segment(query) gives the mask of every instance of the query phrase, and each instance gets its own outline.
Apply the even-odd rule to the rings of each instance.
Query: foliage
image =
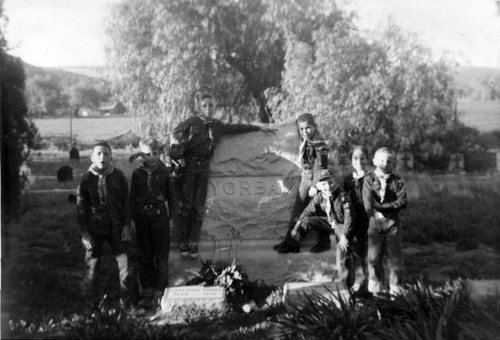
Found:
[[[2,219],[19,217],[21,206],[20,194],[21,189],[19,172],[22,162],[28,157],[30,148],[32,148],[37,132],[36,128],[32,122],[28,117],[28,112],[23,92],[24,88],[25,75],[21,60],[13,57],[0,50],[1,84],[1,151],[2,159],[6,160],[1,165],[1,181],[4,187],[2,189]]]
[[[279,31],[276,30],[272,22],[261,18],[266,10],[264,1],[210,1],[178,0],[174,1],[154,0],[143,1],[129,0],[115,5],[107,30],[109,39],[107,50],[117,92],[135,115],[142,118],[142,131],[160,134],[170,130],[190,113],[193,93],[202,86],[208,86],[217,93],[222,117],[235,116],[236,120],[254,120],[257,116],[262,123],[269,121],[264,95],[265,88],[279,85],[281,75],[283,54]]]
[[[70,110],[76,111],[75,116],[81,106],[91,109],[97,109],[101,104],[110,100],[111,96],[111,89],[107,80],[94,78],[60,70],[52,70],[40,68],[25,64],[27,77],[26,88],[26,97],[28,102],[28,106],[31,116],[38,118],[49,116],[68,116]]]
[[[418,282],[412,285],[408,285],[403,294],[395,296],[384,294],[374,298],[367,296],[358,296],[354,299],[346,300],[339,295],[338,299],[339,307],[333,302],[334,297],[329,298],[317,293],[306,295],[307,301],[303,306],[293,306],[290,314],[284,316],[279,322],[286,337],[290,339],[444,339],[454,339],[464,335],[473,339],[485,339],[492,338],[500,326],[489,313],[471,301],[469,289],[464,281],[459,280],[452,282],[448,282],[441,286],[434,287]]]
[[[319,0],[312,3],[298,0],[293,2],[298,8],[291,14],[284,11],[283,19],[286,35],[286,57],[282,87],[275,89],[271,99],[274,118],[281,120],[291,120],[297,110],[313,113],[328,136],[337,147],[348,150],[352,144],[362,144],[373,150],[382,145],[390,145],[395,149],[416,145],[430,133],[445,127],[453,115],[454,91],[451,71],[445,61],[433,62],[430,52],[421,45],[415,36],[404,32],[392,24],[387,31],[373,33],[368,39],[354,29],[353,14],[343,12],[333,5]],[[281,2],[276,2],[276,6],[283,12],[287,7]],[[309,18],[316,19],[312,23]]]

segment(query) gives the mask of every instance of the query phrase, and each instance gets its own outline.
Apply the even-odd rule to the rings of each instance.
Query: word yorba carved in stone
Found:
[[[288,223],[300,180],[300,171],[298,165],[298,154],[299,142],[296,129],[294,124],[276,126],[277,130],[275,136],[271,133],[256,132],[224,137],[217,147],[210,165],[211,169],[206,206],[206,212],[202,229],[202,239],[211,239],[210,235],[219,239],[228,238],[228,232],[234,228],[239,232],[242,239],[280,239],[286,232]]]

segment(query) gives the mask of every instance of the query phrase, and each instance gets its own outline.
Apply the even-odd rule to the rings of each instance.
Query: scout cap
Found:
[[[319,173],[318,177],[317,182],[328,180],[333,178],[332,174],[327,170],[321,170]]]

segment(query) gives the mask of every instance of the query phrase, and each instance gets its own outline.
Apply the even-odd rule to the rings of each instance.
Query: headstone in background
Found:
[[[66,165],[61,167],[60,167],[57,172],[57,178],[58,182],[64,183],[73,181],[73,170],[71,166]]]
[[[69,154],[70,160],[80,160],[80,154],[78,149],[74,146],[70,149]]]
[[[345,283],[341,282],[290,282],[284,284],[283,293],[283,301],[286,308],[289,309],[293,306],[300,306],[308,301],[306,295],[310,297],[318,294],[332,301],[336,304],[337,307],[340,307],[339,299],[342,299],[347,302],[350,298],[350,293]]]
[[[163,313],[169,313],[178,308],[182,308],[190,306],[194,306],[206,310],[212,310],[217,309],[221,310],[225,308],[226,297],[225,288],[216,286],[212,287],[199,286],[183,286],[166,288],[163,296],[161,300],[161,309]]]
[[[463,172],[464,170],[464,154],[462,153],[454,153],[450,155],[449,165],[448,170],[451,172]]]
[[[410,152],[401,152],[397,154],[397,166],[398,170],[413,170],[414,168],[414,157],[412,153]]]

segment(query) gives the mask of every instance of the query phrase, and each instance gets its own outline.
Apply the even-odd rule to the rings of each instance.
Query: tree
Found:
[[[295,0],[287,7],[285,3],[276,1],[275,14],[285,32],[286,44],[285,68],[281,87],[274,90],[270,100],[276,120],[291,120],[290,112],[310,112],[314,114],[327,135],[337,147],[349,149],[352,144],[362,144],[372,149],[382,145],[389,145],[396,149],[414,146],[432,132],[446,125],[452,118],[454,98],[454,88],[450,69],[444,61],[433,62],[430,53],[418,43],[415,37],[394,26],[390,30],[373,35],[369,40],[353,28],[353,14],[343,12],[327,1],[315,1]]]
[[[269,122],[269,114],[264,93],[267,88],[280,85],[284,54],[281,33],[266,16],[267,5],[263,0],[238,2],[227,0],[223,1],[179,0],[174,1],[160,0],[128,0],[115,5],[107,30],[109,39],[107,50],[117,92],[123,101],[136,116],[142,117],[143,131],[154,125],[157,130],[166,131],[189,114],[193,93],[203,85],[210,87],[219,95],[222,116],[235,115],[237,119],[251,120],[257,118],[263,122]]]

